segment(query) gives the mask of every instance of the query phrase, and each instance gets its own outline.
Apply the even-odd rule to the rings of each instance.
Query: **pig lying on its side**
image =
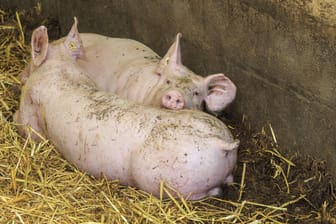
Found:
[[[223,184],[232,181],[232,171],[236,163],[238,140],[234,140],[229,130],[220,120],[203,112],[188,110],[173,111],[132,103],[117,96],[109,93],[98,91],[93,83],[87,76],[87,72],[77,65],[75,58],[82,53],[82,46],[77,27],[77,19],[64,43],[60,41],[48,45],[48,35],[46,29],[43,25],[34,31],[32,37],[32,60],[30,70],[30,75],[22,90],[19,110],[16,114],[16,122],[30,126],[52,141],[65,158],[81,169],[95,176],[103,174],[110,179],[119,179],[121,184],[134,186],[158,196],[161,181],[174,188],[184,196],[192,200],[199,199],[209,195],[215,195],[219,193]],[[25,133],[28,129],[21,127],[21,132]]]

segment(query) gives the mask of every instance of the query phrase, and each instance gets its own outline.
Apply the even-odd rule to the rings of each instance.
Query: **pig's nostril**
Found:
[[[172,96],[168,95],[165,97],[169,100],[172,98],[170,97]]]
[[[175,101],[178,103],[182,102],[178,99],[178,100]]]

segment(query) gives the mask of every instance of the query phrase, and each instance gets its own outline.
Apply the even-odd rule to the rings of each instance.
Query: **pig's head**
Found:
[[[225,108],[235,99],[236,93],[236,87],[232,81],[223,74],[216,74],[210,75],[205,78],[197,75],[182,64],[180,45],[180,39],[182,35],[178,33],[175,41],[166,54],[161,60],[156,70],[157,74],[161,77],[160,93],[157,94],[161,97],[161,106],[170,109],[180,109],[185,108],[198,109],[202,110],[206,108],[210,112],[219,112]]]
[[[45,26],[40,26],[33,31],[31,41],[31,60],[26,66],[24,70],[19,74],[18,78],[23,85],[29,77],[31,73],[47,60],[50,55],[48,55],[49,50],[49,41],[47,29]],[[80,58],[84,58],[84,49],[81,38],[80,38],[77,26],[78,25],[78,21],[76,17],[74,17],[74,23],[69,33],[63,43],[67,55],[74,59]],[[53,43],[55,45],[59,44],[60,40]]]

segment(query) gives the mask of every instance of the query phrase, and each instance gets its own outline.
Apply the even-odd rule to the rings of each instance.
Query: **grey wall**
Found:
[[[237,100],[228,111],[239,119],[245,114],[252,123],[254,128],[258,129],[270,122],[275,130],[279,143],[285,147],[314,155],[327,160],[332,170],[336,170],[336,120],[336,2],[331,0],[294,1],[260,0],[144,0],[140,1],[130,0],[70,0],[41,0],[44,15],[58,18],[61,24],[63,34],[67,33],[73,21],[72,16],[78,16],[80,32],[95,32],[117,37],[133,38],[145,43],[161,55],[166,51],[178,31],[183,33],[182,46],[183,62],[197,73],[203,75],[224,71],[239,87]],[[33,7],[34,1],[5,0],[1,0],[4,7]]]

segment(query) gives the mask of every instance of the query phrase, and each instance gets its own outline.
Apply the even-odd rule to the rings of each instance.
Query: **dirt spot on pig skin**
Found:
[[[156,56],[144,56],[144,59],[146,59],[150,62],[152,63],[156,63],[160,61],[162,59],[160,57]]]
[[[133,113],[136,118],[137,114],[136,110],[130,111],[128,106],[122,103],[115,103],[116,101],[120,101],[120,99],[119,99],[113,95],[107,95],[94,89],[92,89],[87,96],[92,102],[86,109],[88,112],[87,118],[92,119],[103,120],[107,120],[112,116],[118,121],[120,121],[125,115],[129,116],[130,113]]]

